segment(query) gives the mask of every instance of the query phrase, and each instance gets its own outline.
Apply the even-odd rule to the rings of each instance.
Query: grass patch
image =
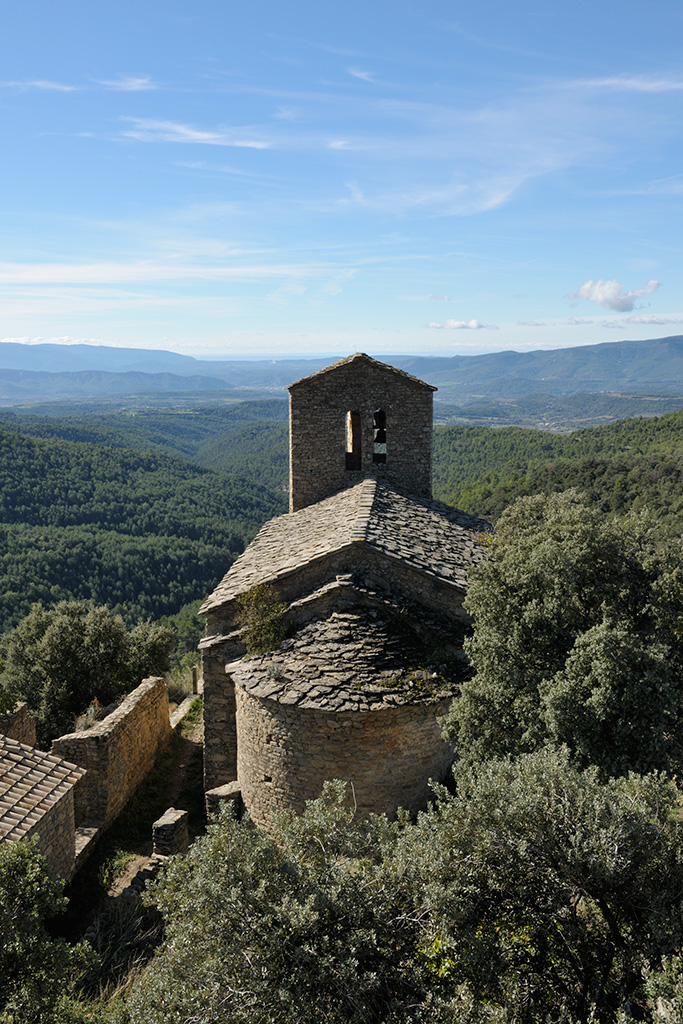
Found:
[[[198,696],[191,704],[187,714],[183,718],[178,727],[182,735],[186,735],[202,722],[203,710],[203,700],[202,696]]]

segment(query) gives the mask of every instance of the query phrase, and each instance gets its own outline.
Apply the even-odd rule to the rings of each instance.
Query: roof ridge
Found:
[[[357,513],[351,527],[351,542],[367,541],[374,504],[377,491],[377,480],[369,476],[361,481],[358,486],[358,502]]]
[[[406,371],[387,363],[382,362],[362,352],[356,352],[291,383],[284,388],[288,390],[302,383],[323,375],[340,367],[356,361],[363,361],[381,369],[390,371],[399,376],[434,392],[439,389],[435,386],[431,385]]]

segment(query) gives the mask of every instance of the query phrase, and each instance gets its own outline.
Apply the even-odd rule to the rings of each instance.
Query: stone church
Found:
[[[301,811],[306,800],[317,797],[326,778],[347,781],[348,797],[362,814],[421,808],[429,798],[429,779],[443,780],[453,760],[453,750],[441,737],[438,719],[448,708],[463,672],[462,638],[468,621],[462,606],[471,567],[483,557],[482,536],[491,530],[487,522],[431,499],[433,386],[359,352],[290,385],[290,511],[265,525],[202,606],[207,628],[203,642],[205,786],[208,801],[237,793],[256,824],[267,828],[272,814],[286,808]],[[286,639],[264,656],[245,655],[239,598],[265,583],[285,606]]]

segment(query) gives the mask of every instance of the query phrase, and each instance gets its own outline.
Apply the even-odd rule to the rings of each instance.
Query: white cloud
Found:
[[[445,295],[430,294],[426,298],[433,301],[441,301],[450,302],[451,300],[449,296]]]
[[[147,75],[120,75],[118,78],[110,80],[98,80],[98,84],[113,90],[122,91],[147,91],[159,88]]]
[[[642,75],[623,75],[591,80],[580,80],[571,84],[581,86],[613,89],[617,91],[655,93],[683,90],[683,78],[658,78]]]
[[[259,140],[238,138],[232,133],[200,130],[190,125],[169,121],[125,117],[120,119],[131,123],[133,127],[120,133],[125,137],[147,142],[173,142],[193,144],[204,144],[245,148],[264,149],[269,148],[269,143]]]
[[[534,327],[546,327],[550,326],[545,322],[531,321],[519,321],[518,324],[519,326]]]
[[[34,80],[12,81],[4,81],[0,82],[0,87],[7,88],[14,88],[23,91],[31,89],[36,89],[50,91],[67,92],[76,91],[77,87],[72,85],[56,82],[49,80],[36,79]]]
[[[683,318],[679,317],[663,317],[652,314],[645,315],[641,314],[627,317],[623,322],[630,324],[648,324],[655,325],[678,324],[683,323]]]
[[[591,325],[596,322],[591,319],[587,319],[571,317],[572,318],[568,318],[566,322],[568,326],[574,326]]]
[[[141,260],[128,263],[103,262],[86,264],[68,263],[40,264],[36,263],[0,263],[0,285],[34,284],[74,284],[78,285],[136,283],[155,281],[188,280],[260,279],[276,278],[323,277],[339,273],[339,268],[323,264],[263,264],[211,265],[199,262],[195,263],[165,262],[150,260]]]
[[[619,312],[628,312],[634,309],[638,300],[643,297],[652,293],[660,287],[661,283],[655,280],[650,280],[643,288],[631,291],[623,292],[621,283],[615,279],[607,280],[600,279],[585,281],[577,291],[568,296],[574,300],[585,299],[597,303],[605,308]]]
[[[347,69],[348,74],[356,78],[369,82],[374,82],[374,73],[357,68],[352,67]]]
[[[447,319],[443,324],[432,322],[427,325],[429,328],[461,330],[499,330],[498,325],[482,323],[475,319],[468,321],[460,321],[453,319]]]

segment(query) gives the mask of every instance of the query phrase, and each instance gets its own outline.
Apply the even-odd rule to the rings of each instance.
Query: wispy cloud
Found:
[[[261,140],[238,137],[237,131],[211,131],[203,130],[187,124],[171,121],[129,117],[123,117],[121,120],[131,123],[132,127],[121,132],[124,137],[146,142],[169,142],[191,144],[203,144],[243,148],[268,149],[271,143]]]
[[[32,90],[34,89],[47,91],[66,92],[76,91],[79,87],[64,83],[41,79],[29,79],[25,80],[0,81],[0,87],[5,88],[11,88],[22,91]]]
[[[427,325],[429,328],[455,330],[499,330],[499,325],[482,323],[475,319],[468,321],[461,321],[453,319],[447,319],[443,324],[432,322]]]
[[[577,80],[569,84],[574,86],[607,89],[624,92],[659,93],[683,90],[683,78],[679,77],[666,78],[642,75],[625,75],[613,76],[595,79]]]
[[[158,89],[158,85],[152,81],[150,77],[146,75],[119,75],[116,79],[111,79],[97,80],[97,84],[101,85],[109,89],[127,92],[146,91]]]
[[[628,312],[634,309],[638,300],[656,291],[662,285],[659,281],[651,280],[642,288],[624,292],[622,284],[615,279],[607,280],[600,279],[585,281],[576,292],[569,293],[569,297],[575,300],[574,305],[582,298],[600,305],[604,308],[619,312]]]
[[[375,82],[374,72],[372,72],[355,67],[349,67],[347,70],[348,74],[358,79],[368,82]]]
[[[535,321],[518,321],[518,326],[523,326],[535,328],[540,327],[546,327],[550,326],[545,322]]]
[[[198,262],[194,263],[167,262],[149,259],[124,263],[104,262],[83,264],[73,263],[0,263],[0,285],[67,284],[78,285],[156,282],[185,279],[214,280],[237,279],[299,278],[339,276],[340,267],[322,263],[249,263],[241,261],[234,265],[221,265]]]
[[[664,317],[651,314],[639,314],[625,318],[624,322],[630,324],[658,325],[675,324],[679,324],[683,323],[683,317]]]
[[[571,317],[567,319],[566,324],[568,326],[578,326],[591,325],[595,323],[595,321],[591,319],[587,319]]]

